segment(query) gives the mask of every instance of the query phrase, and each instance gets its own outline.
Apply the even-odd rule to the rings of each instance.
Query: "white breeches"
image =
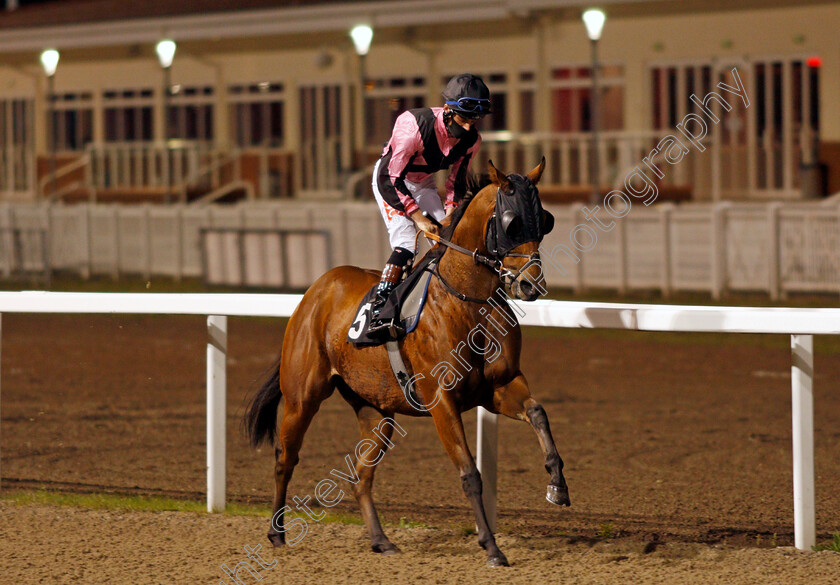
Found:
[[[413,221],[405,215],[399,212],[384,201],[379,191],[376,179],[381,159],[374,168],[372,185],[375,198],[387,228],[392,249],[399,247],[414,252],[417,229]],[[439,222],[445,217],[445,211],[435,183],[434,176],[430,176],[420,183],[404,182],[420,208],[420,209],[427,212]]]

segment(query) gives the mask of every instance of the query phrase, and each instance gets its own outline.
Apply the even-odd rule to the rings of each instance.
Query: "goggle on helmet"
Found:
[[[445,100],[445,104],[449,106],[452,111],[467,119],[478,119],[492,112],[489,90],[481,77],[467,73],[455,76],[451,78],[442,94]]]

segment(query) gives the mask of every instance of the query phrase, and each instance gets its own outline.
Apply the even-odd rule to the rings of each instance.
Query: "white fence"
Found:
[[[813,334],[840,334],[840,309],[806,309],[633,305],[539,300],[521,305],[525,310],[524,325],[576,328],[613,328],[645,331],[757,333],[791,333],[794,521],[795,546],[806,551],[816,543],[813,418]],[[26,291],[0,294],[0,312],[35,313],[123,313],[208,315],[207,376],[207,461],[208,511],[224,510],[226,473],[225,467],[226,445],[225,441],[227,316],[290,316],[301,299],[300,295],[92,293],[54,293]],[[484,479],[484,497],[491,526],[495,526],[497,483],[497,416],[478,408],[477,463]]]
[[[657,289],[667,296],[674,291],[704,291],[717,298],[729,291],[765,292],[775,299],[791,292],[840,293],[840,207],[815,204],[711,204],[636,206],[608,232],[587,220],[584,206],[546,206],[557,218],[555,230],[542,242],[548,285],[578,290],[601,288],[620,290]],[[209,228],[317,230],[330,233],[331,246],[325,259],[323,245],[304,245],[290,251],[289,280],[304,288],[318,276],[310,268],[312,261],[336,265],[350,264],[371,268],[381,268],[390,252],[383,223],[373,203],[246,203],[234,206],[0,205],[0,229],[46,229],[52,268],[90,274],[197,277],[203,274],[200,246],[200,230]],[[577,225],[585,225],[598,239],[590,247],[585,235],[578,237],[588,251],[575,250],[571,236]],[[0,272],[13,272],[9,257],[0,257]],[[33,250],[37,258],[27,259],[28,267],[43,260],[43,253]],[[601,209],[597,218],[609,227],[611,219]],[[269,283],[269,277],[254,279]]]
[[[286,288],[303,288],[329,269],[332,248],[329,231],[309,230],[282,230],[275,228],[207,228],[201,230],[201,240],[205,282],[210,285],[243,286],[279,289]],[[292,262],[306,257],[308,272],[291,269]]]
[[[550,285],[568,287],[580,291],[590,287],[620,290],[657,289],[667,296],[676,291],[703,291],[718,299],[728,291],[763,292],[776,299],[790,292],[823,292],[840,293],[840,209],[814,204],[723,204],[659,205],[649,208],[637,205],[608,232],[585,220],[583,205],[553,210],[557,219],[555,230],[545,238],[541,249],[547,261],[547,278]],[[573,247],[570,236],[576,225],[587,225],[596,232],[597,242],[590,251],[580,252]],[[581,259],[578,263],[560,247],[564,244]],[[610,218],[602,211],[599,216],[607,226]]]
[[[96,274],[112,275],[133,274],[148,278],[154,275],[177,278],[202,276],[201,231],[208,228],[301,230],[315,230],[330,233],[331,249],[325,250],[321,242],[314,239],[290,250],[289,272],[291,281],[302,287],[307,286],[322,273],[311,271],[312,258],[320,255],[330,266],[348,264],[370,267],[381,266],[390,253],[387,236],[381,217],[373,205],[348,203],[309,204],[303,203],[266,204],[256,203],[232,206],[146,205],[0,205],[0,228],[45,229],[49,234],[49,256],[52,269],[76,272],[85,276]],[[10,261],[0,256],[0,270],[14,270],[3,263]]]

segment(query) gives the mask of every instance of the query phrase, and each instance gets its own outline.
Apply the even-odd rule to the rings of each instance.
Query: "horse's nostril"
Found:
[[[533,286],[530,282],[526,280],[522,280],[519,284],[521,292],[526,296],[530,296],[534,292]]]

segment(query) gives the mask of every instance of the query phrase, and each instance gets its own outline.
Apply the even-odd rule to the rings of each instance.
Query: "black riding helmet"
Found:
[[[481,77],[468,73],[464,73],[451,78],[442,94],[446,104],[453,111],[465,119],[478,119],[491,112],[490,92]]]

